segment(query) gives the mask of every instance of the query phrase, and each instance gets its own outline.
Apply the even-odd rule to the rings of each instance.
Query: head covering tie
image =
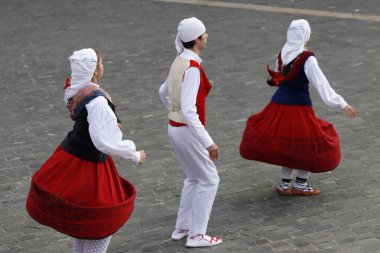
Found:
[[[180,22],[178,26],[178,30],[175,41],[175,45],[178,53],[180,53],[184,50],[182,42],[189,42],[194,40],[206,32],[206,29],[203,23],[198,19],[194,17],[184,19]]]
[[[71,69],[71,80],[66,80],[64,99],[67,105],[69,99],[76,95],[80,90],[88,86],[94,85],[91,80],[96,69],[98,61],[96,51],[90,48],[82,49],[74,52],[72,56],[69,57]]]
[[[310,26],[307,20],[300,19],[298,20],[293,20],[290,25],[287,32],[287,40],[281,51],[281,58],[284,65],[288,64],[290,62],[294,59],[301,53],[304,51],[305,44],[307,43],[310,38],[311,32]]]

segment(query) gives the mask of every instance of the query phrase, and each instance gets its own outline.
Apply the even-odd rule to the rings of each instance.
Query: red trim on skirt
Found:
[[[43,225],[49,226],[60,232],[76,238],[93,239],[100,239],[108,236],[114,233],[126,223],[133,211],[134,203],[136,192],[132,184],[127,180],[120,177],[110,156],[104,163],[97,163],[83,160],[66,152],[59,146],[55,152],[35,174],[32,179],[31,186],[28,197],[26,207],[30,216]]]
[[[246,128],[244,132],[240,147],[240,154],[244,159],[254,160],[296,169],[300,169],[316,173],[330,171],[336,168],[339,164],[341,157],[339,138],[332,124],[316,117],[314,112],[311,106],[297,105],[282,105],[270,102],[262,112],[251,115],[247,122]]]

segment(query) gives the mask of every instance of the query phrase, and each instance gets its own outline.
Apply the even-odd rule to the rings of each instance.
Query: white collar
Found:
[[[191,50],[185,48],[183,52],[179,55],[184,59],[190,60],[194,60],[200,64],[201,64],[202,60],[199,55],[198,55],[194,52]]]

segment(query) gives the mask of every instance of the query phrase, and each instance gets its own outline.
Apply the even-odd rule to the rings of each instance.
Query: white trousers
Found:
[[[282,178],[285,179],[292,179],[293,177],[293,170],[295,170],[290,168],[284,167],[282,167]],[[303,178],[304,179],[308,179],[310,175],[310,172],[302,170],[298,170],[297,177]]]
[[[179,127],[173,127],[169,125],[168,130],[169,138],[174,148],[176,156],[180,163],[185,175],[185,179],[180,202],[176,224],[176,229],[189,229],[189,235],[206,234],[207,227],[212,207],[216,194],[219,182],[219,177],[214,163],[210,160],[208,152],[192,134],[187,126]]]

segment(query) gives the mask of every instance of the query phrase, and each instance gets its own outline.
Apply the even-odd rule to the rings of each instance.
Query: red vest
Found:
[[[197,113],[202,124],[204,127],[206,124],[206,98],[208,95],[212,87],[207,76],[199,63],[191,59],[190,63],[190,67],[195,67],[199,69],[200,73],[200,84],[197,96],[196,103]]]
[[[197,113],[202,124],[204,127],[206,124],[206,98],[208,95],[212,87],[207,76],[199,63],[193,60],[190,60],[190,66],[188,67],[195,67],[199,69],[200,73],[200,84],[197,96],[196,103]],[[187,124],[180,123],[170,120],[169,121],[170,125],[174,126],[175,127],[185,126]]]

